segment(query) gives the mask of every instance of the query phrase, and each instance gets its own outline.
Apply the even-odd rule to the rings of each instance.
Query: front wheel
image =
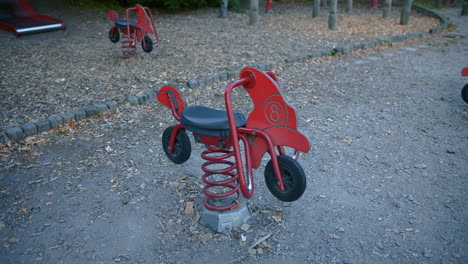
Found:
[[[463,99],[467,104],[468,102],[468,84],[466,84],[462,90],[462,93],[461,94]]]
[[[282,201],[289,202],[294,201],[300,198],[303,194],[306,188],[306,177],[304,172],[297,160],[285,155],[279,155],[277,157],[279,165],[285,188],[283,191],[279,190],[278,183],[276,179],[272,161],[270,160],[267,165],[264,173],[266,184],[271,193],[277,198]]]
[[[176,136],[174,144],[174,149],[172,153],[168,153],[170,140],[173,131],[175,127],[172,126],[165,129],[163,133],[162,139],[162,143],[164,151],[169,159],[176,164],[181,164],[188,160],[191,154],[191,147],[190,140],[187,134],[184,129],[179,129]]]
[[[148,53],[152,51],[153,49],[153,43],[152,39],[148,36],[144,36],[144,41],[141,42],[142,47],[143,51],[147,52]]]
[[[109,38],[111,42],[116,43],[118,42],[120,38],[120,34],[118,29],[117,26],[114,26],[114,27],[110,29],[109,34]]]

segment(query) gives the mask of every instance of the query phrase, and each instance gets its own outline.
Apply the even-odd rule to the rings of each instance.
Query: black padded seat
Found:
[[[187,130],[204,135],[210,136],[225,137],[229,137],[229,124],[227,114],[225,111],[218,110],[202,106],[192,106],[184,109],[181,116],[181,122]],[[239,113],[235,113],[234,115],[236,127],[241,127],[246,125],[246,120],[243,115]]]
[[[120,19],[120,18],[116,20],[115,24],[116,24],[118,28],[122,29],[126,29],[127,27],[127,23],[124,19]],[[136,26],[136,22],[135,21],[131,21],[130,24],[131,28],[132,27]]]

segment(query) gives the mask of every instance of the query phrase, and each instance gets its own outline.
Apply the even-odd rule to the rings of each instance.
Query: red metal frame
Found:
[[[213,206],[208,204],[208,199],[230,196],[239,191],[248,199],[252,197],[254,190],[253,169],[258,168],[265,153],[269,153],[280,191],[285,188],[278,161],[277,155],[286,155],[284,147],[289,147],[297,150],[293,157],[298,160],[299,152],[308,152],[310,148],[309,140],[297,130],[297,123],[295,110],[285,102],[281,94],[276,76],[271,72],[264,72],[251,68],[244,68],[240,74],[240,79],[227,84],[224,95],[225,105],[229,124],[230,138],[224,138],[201,135],[193,133],[198,142],[205,144],[207,150],[202,153],[202,158],[206,160],[202,168],[205,173],[202,180],[208,185],[203,189],[207,197],[204,202],[206,207],[211,210],[225,210],[232,208],[233,204],[221,207]],[[246,127],[236,127],[232,99],[233,90],[237,87],[243,87],[248,93],[252,100],[254,107],[247,119]],[[169,86],[164,86],[158,93],[158,101],[170,109],[176,120],[180,121],[185,104],[178,90]],[[211,187],[220,186],[232,189],[224,194],[214,194],[208,191]],[[173,131],[168,148],[172,151],[177,131],[184,126],[180,122]],[[213,174],[222,174],[229,178],[222,181],[211,181],[206,179]],[[229,167],[219,170],[212,170],[207,167],[213,164],[225,164]],[[242,159],[240,141],[244,145],[245,168]],[[227,157],[234,157],[235,162],[227,161]],[[223,147],[218,143],[222,140],[226,142]],[[215,157],[208,155],[214,153],[222,154]],[[238,186],[231,185],[237,180]],[[231,173],[235,167],[236,174]],[[241,197],[238,193],[237,201]]]
[[[271,10],[272,10],[272,0],[267,0],[266,3],[266,12],[267,12]]]
[[[10,32],[17,36],[24,34],[31,33],[48,31],[53,30],[65,30],[66,26],[63,20],[62,20],[38,13],[33,9],[27,0],[0,0],[1,5],[8,6],[11,12],[11,16],[9,17],[0,18],[0,28]]]
[[[462,76],[468,76],[468,67],[467,67],[463,69],[461,73]]]

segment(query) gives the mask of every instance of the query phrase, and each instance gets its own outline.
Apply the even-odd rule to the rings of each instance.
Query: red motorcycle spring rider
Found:
[[[126,11],[125,19],[120,19],[116,11],[112,10],[109,11],[108,16],[114,23],[114,25],[109,32],[109,38],[111,42],[116,43],[120,41],[120,35],[122,35],[122,45],[123,57],[126,58],[134,57],[136,54],[136,45],[139,41],[143,50],[148,53],[153,50],[153,45],[156,45],[159,41],[159,39],[151,11],[148,7],[144,7],[136,3],[135,7],[129,8]],[[135,21],[131,21],[131,15],[133,15],[136,14],[137,20]],[[154,35],[155,39],[154,43],[150,36],[150,35]]]
[[[291,202],[301,197],[306,187],[306,176],[298,160],[300,152],[308,152],[310,148],[309,140],[297,130],[296,111],[286,103],[281,94],[276,76],[271,72],[264,72],[251,68],[244,68],[240,74],[240,79],[227,84],[224,95],[226,111],[200,106],[186,106],[178,90],[170,86],[162,87],[157,95],[158,101],[170,109],[178,124],[165,129],[162,138],[163,149],[170,160],[177,164],[181,164],[188,160],[191,154],[191,146],[187,131],[192,132],[196,142],[204,144],[206,149],[200,155],[205,161],[201,168],[204,173],[201,180],[207,185],[202,189],[206,197],[203,202],[205,208],[199,222],[217,232],[226,232],[245,223],[249,216],[248,210],[242,198],[252,198],[254,191],[253,169],[259,168],[264,154],[268,153],[270,157],[265,169],[264,176],[269,191],[279,200]],[[233,89],[241,86],[246,90],[253,102],[253,109],[247,118],[242,114],[234,112],[231,97]],[[286,153],[285,147],[293,148],[294,154],[290,157]]]
[[[463,99],[467,104],[468,102],[468,83],[467,83],[462,90],[461,94]],[[463,69],[461,74],[463,75],[461,76],[468,76],[468,67],[467,67]]]

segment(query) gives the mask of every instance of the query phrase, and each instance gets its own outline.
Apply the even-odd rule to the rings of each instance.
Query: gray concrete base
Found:
[[[240,228],[244,224],[245,224],[250,217],[250,213],[248,209],[246,201],[242,201],[239,208],[234,210],[222,211],[214,211],[204,208],[200,220],[200,224],[205,226],[215,232],[222,233],[226,233],[236,228]]]

